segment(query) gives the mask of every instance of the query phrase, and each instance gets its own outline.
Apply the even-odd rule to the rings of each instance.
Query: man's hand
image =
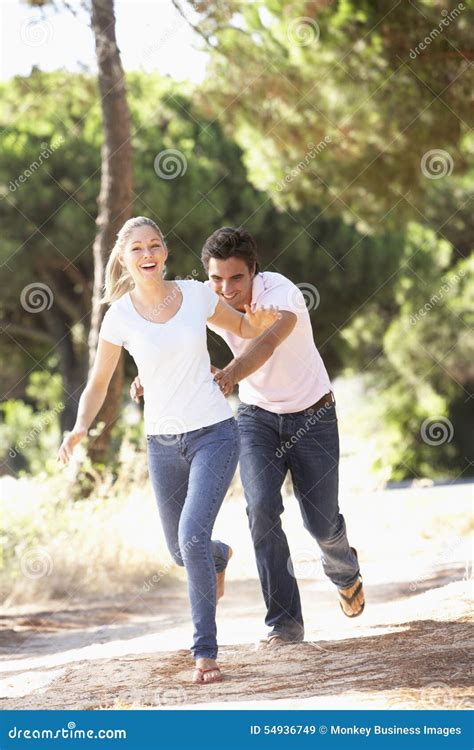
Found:
[[[132,383],[130,387],[130,395],[132,399],[138,404],[141,396],[142,397],[144,393],[144,390],[140,380],[139,376],[137,375]]]
[[[222,371],[221,376],[213,378],[226,396],[230,394],[237,383],[242,381],[263,366],[270,358],[275,350],[292,332],[297,322],[297,315],[289,311],[280,311],[278,321],[252,341],[243,353],[230,362]]]
[[[219,386],[224,396],[226,397],[232,393],[238,381],[237,381],[236,377],[237,373],[235,368],[230,365],[222,370],[218,371],[214,376],[214,380]]]
[[[225,396],[230,396],[238,382],[237,377],[237,369],[231,365],[228,366],[218,372],[214,375],[214,379],[224,395]]]
[[[281,319],[281,315],[279,312],[277,307],[271,306],[267,308],[265,307],[258,307],[245,305],[245,316],[250,326],[255,329],[262,332],[273,325],[276,321]]]

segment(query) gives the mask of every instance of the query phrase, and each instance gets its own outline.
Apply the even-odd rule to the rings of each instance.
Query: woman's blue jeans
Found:
[[[150,476],[168,548],[175,562],[186,568],[189,594],[194,631],[192,652],[195,659],[206,657],[215,660],[218,651],[216,633],[216,573],[223,571],[227,564],[229,547],[225,543],[211,539],[213,525],[236,469],[239,456],[239,435],[236,422],[233,417],[206,427],[176,435],[147,435],[148,463]]]

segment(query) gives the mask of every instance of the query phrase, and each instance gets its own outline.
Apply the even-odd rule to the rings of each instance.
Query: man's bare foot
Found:
[[[224,594],[225,580],[225,576],[226,568],[224,570],[216,574],[216,601],[218,601]],[[230,560],[233,554],[233,550],[229,547],[228,554],[228,561]]]
[[[200,658],[196,660],[196,666],[193,677],[193,683],[198,684],[218,682],[222,680],[222,675],[218,666],[216,660],[207,658]]]
[[[362,583],[362,579],[360,576],[352,586],[344,589],[338,589],[340,605],[345,615],[349,617],[355,617],[361,614],[364,609],[365,603],[365,598]]]

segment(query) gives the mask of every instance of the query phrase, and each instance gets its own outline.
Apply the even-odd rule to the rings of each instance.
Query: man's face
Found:
[[[231,257],[225,260],[213,258],[209,260],[208,274],[213,290],[228,304],[234,308],[240,310],[244,310],[244,304],[251,304],[253,273],[249,269],[245,261],[240,258],[235,257]]]

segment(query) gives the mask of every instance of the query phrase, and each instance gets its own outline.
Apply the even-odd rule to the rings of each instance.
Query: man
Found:
[[[255,240],[246,230],[223,227],[206,239],[202,252],[202,262],[208,274],[210,286],[232,307],[244,311],[246,305],[278,306],[281,318],[253,342],[245,342],[219,328],[209,327],[225,339],[235,357],[222,371],[216,371],[215,380],[227,396],[238,382],[241,402],[237,415],[241,442],[240,473],[247,504],[247,511],[261,586],[267,610],[265,621],[270,630],[261,647],[272,648],[304,639],[304,627],[298,585],[294,576],[288,544],[281,523],[282,503],[281,488],[289,470],[291,475],[295,494],[300,506],[304,525],[320,547],[323,569],[338,590],[341,609],[349,617],[359,616],[364,608],[364,595],[356,551],[349,546],[343,517],[339,512],[338,491],[339,438],[334,398],[326,369],[314,342],[310,319],[302,293],[289,279],[278,273],[259,271]],[[142,395],[140,390],[132,385],[132,396]]]

